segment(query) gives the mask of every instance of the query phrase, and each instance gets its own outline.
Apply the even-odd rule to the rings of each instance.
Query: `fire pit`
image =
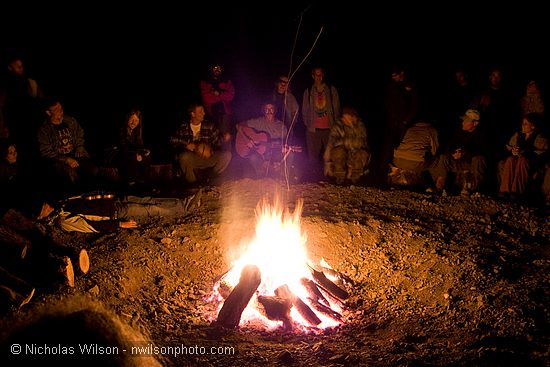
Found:
[[[299,200],[293,213],[284,208],[279,199],[275,199],[273,205],[265,198],[256,206],[256,235],[239,259],[235,261],[230,270],[216,282],[211,300],[219,303],[216,324],[228,328],[233,328],[245,325],[260,325],[269,329],[280,327],[296,330],[316,330],[339,325],[343,322],[342,311],[345,301],[348,297],[347,291],[335,282],[337,273],[326,263],[313,264],[308,258],[306,249],[307,235],[303,233],[300,225],[303,202]]]

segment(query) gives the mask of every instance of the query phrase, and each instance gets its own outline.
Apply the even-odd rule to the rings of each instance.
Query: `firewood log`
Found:
[[[324,275],[324,273],[314,270],[316,269],[311,268],[312,275],[315,281],[318,285],[336,298],[343,300],[347,299],[350,296],[347,292],[339,287]]]
[[[338,278],[338,283],[342,283],[347,285],[354,286],[355,282],[348,276],[334,269],[321,266],[318,269],[325,274]]]
[[[57,256],[52,254],[48,258],[47,262],[49,263],[48,266],[53,272],[53,276],[59,280],[63,283],[71,287],[74,287],[74,269],[71,260],[69,256]]]
[[[20,307],[28,303],[34,295],[35,288],[23,280],[3,268],[0,267],[0,303],[8,304]]]
[[[330,307],[330,303],[329,302],[323,295],[317,286],[314,282],[306,278],[301,278],[301,283],[307,291],[309,295],[309,297],[318,301],[324,304],[328,307]]]
[[[259,268],[254,265],[248,265],[243,268],[239,282],[226,299],[220,311],[216,322],[220,325],[227,328],[234,328],[238,326],[242,313],[260,284],[261,280],[261,274]]]
[[[275,294],[279,297],[290,300],[300,314],[310,325],[317,326],[322,322],[317,316],[313,310],[290,290],[286,284],[279,287],[275,290]]]
[[[271,320],[282,321],[286,323],[290,322],[290,312],[291,304],[290,300],[279,297],[273,296],[258,296],[258,301],[263,307],[263,313],[267,318]]]
[[[75,268],[79,273],[84,274],[88,272],[90,267],[90,263],[89,256],[85,248],[78,248],[66,246],[59,244],[55,244],[51,246],[50,252],[53,254],[63,256],[68,256]]]
[[[316,310],[337,321],[341,321],[342,319],[342,315],[328,307],[322,304],[316,300],[311,298],[308,298],[312,307]]]
[[[27,253],[31,246],[30,241],[26,238],[17,233],[9,227],[0,224],[0,258],[2,258],[6,261],[10,261],[19,259],[23,259],[26,257]]]

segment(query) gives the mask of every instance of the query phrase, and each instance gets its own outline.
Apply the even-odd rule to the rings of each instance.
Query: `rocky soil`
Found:
[[[76,246],[85,243],[90,255],[91,269],[88,274],[78,277],[74,288],[63,287],[53,292],[39,292],[30,304],[8,313],[1,321],[4,325],[49,303],[78,296],[97,301],[114,311],[124,322],[148,335],[157,346],[183,345],[197,348],[186,355],[161,357],[166,366],[432,366],[550,366],[550,246],[550,227],[547,215],[534,208],[500,203],[489,197],[436,196],[394,189],[385,191],[368,187],[342,187],[324,183],[292,185],[289,189],[277,181],[244,179],[206,188],[200,208],[187,217],[175,219],[157,218],[142,223],[138,229],[102,235],[54,233],[61,240]],[[298,199],[303,198],[302,229],[307,235],[307,250],[312,259],[324,258],[333,268],[352,280],[344,286],[351,295],[344,305],[344,325],[323,330],[266,330],[256,325],[244,324],[237,330],[225,330],[212,326],[217,305],[209,301],[214,283],[243,251],[243,240],[255,234],[255,207],[263,196],[273,197],[277,191],[292,210]],[[212,347],[221,347],[218,354],[209,353]]]

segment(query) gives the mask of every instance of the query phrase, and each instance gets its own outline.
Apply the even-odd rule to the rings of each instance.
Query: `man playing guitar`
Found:
[[[236,151],[239,156],[249,161],[253,168],[257,177],[262,177],[266,175],[268,168],[268,163],[273,159],[277,149],[282,154],[282,143],[286,138],[287,130],[283,122],[275,118],[276,106],[272,103],[267,103],[262,106],[263,116],[247,120],[236,125],[237,131],[235,146]]]

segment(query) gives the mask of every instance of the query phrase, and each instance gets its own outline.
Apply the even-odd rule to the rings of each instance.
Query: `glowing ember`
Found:
[[[307,239],[306,234],[302,232],[300,222],[303,205],[302,201],[298,202],[293,213],[283,207],[277,198],[272,206],[265,198],[258,205],[256,209],[256,236],[249,244],[245,252],[233,265],[231,269],[215,286],[215,298],[220,302],[219,309],[223,303],[223,288],[233,289],[239,282],[243,268],[247,265],[254,265],[259,268],[261,275],[261,282],[254,295],[241,315],[240,324],[259,322],[268,328],[274,328],[282,325],[282,321],[274,321],[267,318],[264,305],[266,297],[274,297],[286,292],[295,295],[294,304],[290,311],[290,319],[294,327],[312,326],[311,320],[302,316],[305,312],[299,312],[300,308],[296,303],[305,302],[313,314],[313,318],[320,320],[317,328],[324,328],[340,324],[341,309],[336,298],[331,296],[319,286],[319,298],[312,296],[312,288],[318,289],[313,282],[312,270],[308,263],[307,253],[305,246]],[[261,306],[258,300],[258,295],[263,302]],[[320,312],[320,307],[325,312]],[[309,288],[304,287],[305,283]]]

